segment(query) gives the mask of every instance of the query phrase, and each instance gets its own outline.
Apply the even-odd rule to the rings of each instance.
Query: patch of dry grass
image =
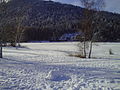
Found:
[[[69,56],[82,58],[87,58],[85,56],[78,54],[73,54],[75,55],[71,54]]]

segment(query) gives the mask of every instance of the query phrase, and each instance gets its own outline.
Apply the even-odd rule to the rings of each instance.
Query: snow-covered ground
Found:
[[[65,43],[59,42],[61,43],[24,43],[22,44],[23,48],[18,48],[18,49],[10,47],[7,47],[3,49],[4,53],[4,58],[0,60],[0,90],[120,90],[120,43],[95,43],[93,48],[92,57],[94,57],[94,59],[83,59],[75,57],[71,57],[68,55],[78,52],[77,42],[63,42]],[[110,48],[114,54],[110,56],[109,52]]]

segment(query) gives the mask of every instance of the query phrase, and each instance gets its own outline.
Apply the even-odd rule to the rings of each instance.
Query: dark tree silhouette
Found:
[[[3,56],[2,51],[3,53],[2,48],[3,39],[4,37],[3,33],[4,31],[3,26],[2,24],[1,26],[2,22],[3,17],[4,17],[6,16],[2,16],[0,18],[0,58],[4,57]],[[0,2],[0,12],[3,12],[5,14],[6,13],[5,10],[5,2],[6,1],[2,0]]]

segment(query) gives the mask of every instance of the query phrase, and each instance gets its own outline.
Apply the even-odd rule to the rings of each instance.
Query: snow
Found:
[[[60,70],[51,70],[48,74],[46,78],[46,79],[54,81],[56,81],[69,80],[70,78],[70,77],[65,75],[63,71],[62,73]]]
[[[78,52],[77,42],[60,42],[54,43],[56,42],[52,43],[22,43],[23,48],[18,48],[18,49],[11,47],[4,47],[3,52],[4,50],[4,58],[0,60],[0,90],[120,90],[120,43],[94,43],[93,48],[92,57],[94,58],[90,59],[84,59],[75,57],[71,57],[68,55],[73,54],[74,54]],[[109,49],[111,49],[114,54],[112,55],[109,54]]]

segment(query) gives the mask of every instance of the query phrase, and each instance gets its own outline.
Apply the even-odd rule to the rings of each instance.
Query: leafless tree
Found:
[[[104,0],[80,0],[81,3],[85,9],[84,8],[83,15],[82,25],[83,37],[83,46],[82,50],[83,52],[83,56],[86,58],[91,58],[92,48],[93,41],[95,34],[94,23],[93,25],[95,18],[97,21],[98,14],[102,9],[103,11],[104,6],[105,8],[105,4]],[[89,40],[89,44],[88,42]],[[88,47],[87,45],[88,43]]]
[[[21,47],[20,46],[21,39],[22,37],[22,33],[23,35],[25,28],[24,30],[25,26],[24,28],[23,23],[25,20],[25,16],[20,16],[22,17],[18,17],[16,18],[17,24],[16,30],[17,28],[16,32],[15,41],[15,46]]]
[[[18,11],[16,19],[16,25],[17,23],[16,27],[17,31],[16,29],[15,43],[15,46],[18,46],[19,48],[21,40],[24,32],[25,30],[27,19],[29,18],[29,14],[28,13],[30,10],[29,11],[30,7],[28,6],[23,8],[21,8],[23,9],[19,11],[21,12]]]

